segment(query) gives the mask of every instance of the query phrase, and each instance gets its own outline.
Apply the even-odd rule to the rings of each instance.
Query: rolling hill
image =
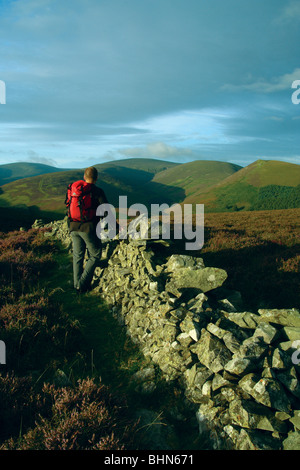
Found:
[[[70,183],[83,177],[83,169],[52,172],[16,180],[0,187],[0,216],[4,219],[12,219],[10,225],[14,224],[13,219],[17,217],[20,225],[28,225],[32,219],[41,218],[47,220],[64,217],[66,210],[64,203],[67,187]],[[150,184],[153,176],[158,172],[178,164],[152,159],[130,159],[96,165],[99,173],[97,185],[103,188],[111,204],[118,207],[119,195],[128,195],[128,205],[138,202],[147,205],[153,202],[163,202],[172,203],[163,192],[159,183]],[[175,196],[177,200],[184,200],[185,194],[181,188],[176,188]],[[12,209],[17,209],[13,213]]]
[[[205,210],[209,212],[220,212],[244,210],[258,210],[281,209],[300,207],[300,165],[278,161],[266,160],[258,160],[253,163],[229,176],[222,181],[205,191],[199,191],[190,196],[185,199],[184,203],[201,203],[205,204]]]
[[[154,177],[152,181],[156,183],[162,184],[170,188],[169,192],[172,193],[172,189],[180,188],[184,190],[187,198],[204,191],[227,178],[242,168],[241,166],[225,162],[213,161],[204,161],[198,160],[192,162],[183,164],[178,167],[172,167],[158,173]]]
[[[137,159],[117,161],[96,165],[99,175],[97,185],[103,188],[111,204],[118,208],[119,196],[126,195],[128,199],[128,207],[134,203],[143,203],[149,208],[152,203],[165,203],[171,205],[175,203],[204,203],[206,212],[228,212],[244,210],[262,210],[300,207],[300,165],[274,161],[259,160],[244,168],[227,162],[197,160],[189,163],[179,164],[152,159]],[[0,187],[0,218],[18,217],[20,222],[40,218],[47,220],[64,217],[65,213],[64,200],[68,183],[83,178],[83,169],[54,171],[13,181]]]
[[[64,171],[64,169],[38,163],[22,162],[0,165],[0,186],[21,179],[48,173]]]
[[[170,204],[183,202],[188,195],[193,194],[200,188],[204,190],[239,170],[241,167],[228,163],[212,161],[199,161],[183,164],[179,164],[152,159],[128,159],[96,165],[99,173],[97,185],[103,188],[110,202],[116,206],[120,195],[127,195],[129,205],[137,202],[144,204],[149,207],[151,203],[165,203]],[[9,207],[13,206],[34,208],[50,212],[57,212],[62,214],[65,212],[64,201],[67,186],[71,182],[83,177],[83,170],[70,170],[66,171],[54,172],[22,179],[3,185],[0,189],[0,207]]]
[[[149,174],[154,175],[159,172],[166,170],[166,169],[175,167],[181,164],[177,163],[171,162],[155,159],[147,158],[128,158],[130,159],[118,160],[117,161],[102,163],[104,164],[95,165],[100,171],[114,168],[119,167],[142,171]]]

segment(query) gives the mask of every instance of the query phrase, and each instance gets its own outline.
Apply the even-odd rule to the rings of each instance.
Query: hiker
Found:
[[[88,292],[91,288],[91,284],[95,268],[100,262],[102,251],[102,246],[100,238],[96,235],[96,226],[100,219],[96,215],[96,210],[99,205],[104,203],[108,203],[106,196],[103,190],[95,185],[98,177],[98,170],[94,167],[88,167],[84,172],[84,180],[79,180],[68,186],[68,192],[66,198],[66,204],[68,208],[68,224],[73,246],[73,273],[74,287],[78,293]],[[84,260],[86,249],[88,252],[88,259],[84,268]]]

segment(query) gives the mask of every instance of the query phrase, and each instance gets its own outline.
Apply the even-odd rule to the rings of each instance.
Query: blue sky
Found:
[[[300,79],[300,0],[258,0],[126,0],[9,0],[0,2],[0,79],[6,83],[6,104],[0,105],[0,164],[22,161],[43,163],[65,168],[79,168],[98,163],[132,157],[156,158],[178,162],[186,162],[198,159],[226,161],[245,166],[258,159],[268,159],[300,163],[300,105],[292,104],[292,82]]]

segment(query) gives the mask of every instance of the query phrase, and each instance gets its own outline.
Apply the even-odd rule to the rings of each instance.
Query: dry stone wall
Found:
[[[242,450],[279,449],[287,450],[300,448],[300,389],[299,380],[300,368],[296,341],[300,340],[300,312],[296,309],[260,309],[256,313],[243,310],[239,292],[225,290],[222,286],[228,275],[224,270],[205,266],[201,258],[172,253],[170,245],[163,240],[113,240],[104,244],[102,265],[96,268],[94,279],[94,290],[106,301],[113,313],[126,328],[133,341],[138,344],[146,357],[159,367],[167,381],[177,380],[184,389],[187,399],[196,406],[200,433],[212,429],[233,448]],[[67,229],[66,221],[58,221],[48,225],[53,229],[48,235],[57,237],[71,250],[71,244]]]

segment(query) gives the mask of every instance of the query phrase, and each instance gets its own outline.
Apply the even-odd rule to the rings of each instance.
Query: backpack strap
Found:
[[[83,188],[81,185],[81,193],[78,198],[78,204],[80,212],[81,222],[84,222],[84,218],[85,219],[83,215],[82,207],[83,203]]]
[[[70,207],[72,199],[72,183],[70,183],[67,188],[67,190],[65,200],[65,205],[67,206],[67,210],[66,214],[71,221],[72,219],[70,213]]]

